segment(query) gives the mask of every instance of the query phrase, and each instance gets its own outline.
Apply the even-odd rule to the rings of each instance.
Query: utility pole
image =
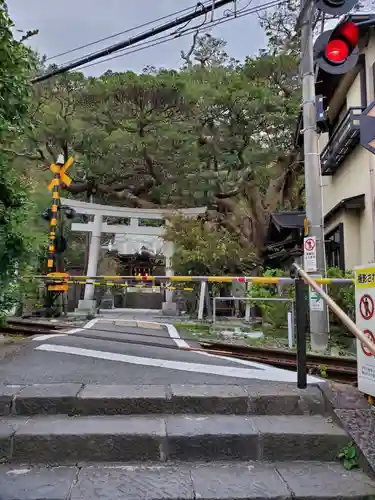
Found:
[[[303,130],[306,209],[306,215],[309,225],[309,236],[316,236],[317,274],[326,275],[326,267],[324,233],[324,222],[321,177],[320,155],[318,147],[318,136],[316,128],[315,74],[314,69],[313,38],[313,18],[315,10],[315,0],[302,0],[300,20],[301,32],[301,63],[302,85]],[[325,350],[328,346],[329,327],[328,320],[328,311],[325,305],[322,311],[310,311],[310,322],[311,344],[312,349]]]

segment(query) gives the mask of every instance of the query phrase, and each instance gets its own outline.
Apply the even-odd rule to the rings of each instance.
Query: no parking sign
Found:
[[[369,264],[365,266],[359,266],[355,268],[355,291],[356,313],[356,324],[371,341],[375,344],[375,273],[375,264]],[[358,389],[368,395],[375,396],[375,356],[357,339]]]

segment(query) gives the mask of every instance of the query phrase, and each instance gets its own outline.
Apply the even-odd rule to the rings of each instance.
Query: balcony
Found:
[[[359,117],[363,110],[363,107],[351,107],[335,131],[330,137],[328,143],[321,154],[321,169],[322,175],[333,175],[340,165],[350,153],[358,144],[360,139],[360,122]]]

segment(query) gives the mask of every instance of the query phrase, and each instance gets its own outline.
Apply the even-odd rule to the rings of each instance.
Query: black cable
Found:
[[[243,7],[238,10],[237,7],[237,1],[235,0],[234,5],[235,3],[235,6],[233,10],[229,9],[227,9],[224,11],[224,15],[228,15],[228,16],[232,15],[236,18],[238,14],[242,12],[249,7],[253,0],[249,0],[247,4]]]
[[[86,64],[80,68],[85,69],[109,61],[149,48],[156,46],[169,41],[175,38],[186,36],[196,31],[195,27],[187,29],[185,33],[163,35],[152,42],[145,42],[138,44],[136,48],[132,50],[126,49],[119,50],[120,54],[106,58],[101,61],[89,64]],[[251,8],[235,17],[230,17],[224,16],[213,22],[206,23],[206,27],[199,31],[204,31],[211,28],[242,17],[258,12],[259,10],[263,10],[281,5],[288,0],[272,0],[260,6]]]
[[[206,23],[207,17],[207,12],[205,12],[205,16],[203,21],[201,24],[201,25],[194,27],[194,29],[198,29]],[[197,2],[196,9],[195,7],[195,12],[197,12],[199,7],[201,7],[203,10],[205,5],[200,2]],[[177,29],[176,32],[180,31],[184,31],[184,30],[190,23],[190,21],[188,21],[185,25]]]
[[[130,54],[138,52],[138,47],[144,46],[144,48],[147,48],[160,45],[159,40],[163,40],[168,41],[177,37],[178,36],[184,36],[191,33],[205,24],[205,20],[199,27],[191,27],[184,31],[184,27],[181,28],[172,33],[167,34],[153,40],[153,42],[144,42],[137,44],[137,49],[133,50],[128,50],[128,48],[121,49],[117,51],[124,55]],[[245,12],[243,12],[244,8],[241,9],[241,15],[234,16],[234,18],[239,18],[251,13],[255,13],[259,11],[283,4],[288,0],[271,0],[264,4],[250,8]],[[206,30],[214,26],[221,24],[220,19],[223,22],[229,21],[233,19],[233,17],[228,18],[228,14],[224,14],[222,17],[208,24]],[[103,62],[121,57],[122,56],[113,56],[115,57],[106,58],[102,61],[96,63],[84,65],[81,69],[90,67]],[[65,63],[70,64],[80,59],[76,58]],[[184,25],[187,26],[188,22]],[[97,53],[96,51],[91,54]]]
[[[81,60],[81,57],[76,57],[64,63],[66,65],[68,65],[80,60]],[[86,57],[88,57],[99,53],[102,50],[96,50],[86,55]],[[173,17],[175,13],[160,18],[161,19]],[[145,24],[145,25],[149,24],[153,24],[157,22],[159,19],[155,20]],[[126,32],[131,32],[138,28],[137,27],[126,30]],[[195,8],[194,13],[198,12],[197,11],[197,6],[200,5],[204,5],[199,2]],[[180,12],[183,12],[187,10],[192,10],[193,8],[194,7],[190,7],[186,9],[184,9]],[[142,31],[139,35],[145,34],[149,32],[147,31]],[[192,21],[190,20],[186,22],[185,26],[186,26]],[[161,26],[159,25],[154,29],[157,29]],[[97,43],[96,41],[89,45],[95,44]],[[177,14],[181,11],[177,11],[176,14]],[[203,21],[203,25],[204,23],[206,21]],[[119,50],[123,50],[125,49],[121,49]],[[142,24],[141,27],[143,26]]]
[[[153,20],[122,31],[88,43],[86,44],[49,57],[45,60],[46,62],[51,60],[77,51],[97,44],[103,41],[107,41],[107,40],[115,38],[118,36],[137,30],[164,20],[174,16],[193,9],[195,7],[191,6]],[[201,2],[198,2],[194,9],[197,9],[198,4],[201,4]]]
[[[204,14],[212,9],[216,9],[226,5],[234,0],[219,0],[211,6],[184,16],[173,21],[171,21],[127,40],[120,42],[95,53],[84,57],[75,62],[68,64],[42,75],[36,77],[31,80],[32,83],[38,83],[49,79],[53,77],[84,65],[102,57],[109,55],[118,51],[121,49],[131,46],[165,31],[172,29],[184,24],[188,21],[192,20]]]

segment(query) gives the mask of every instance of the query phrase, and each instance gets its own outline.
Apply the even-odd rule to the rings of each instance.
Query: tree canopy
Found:
[[[31,200],[32,192],[25,178],[14,166],[8,147],[14,144],[23,133],[28,123],[29,113],[32,97],[32,89],[30,83],[30,76],[34,66],[35,60],[34,54],[23,45],[22,40],[18,41],[14,39],[12,32],[13,24],[9,16],[6,4],[0,1],[0,86],[1,90],[0,109],[0,139],[2,146],[0,153],[0,302],[0,316],[10,308],[17,298],[17,286],[14,281],[16,273],[20,276],[25,267],[29,263],[37,244],[37,239],[30,229],[34,219],[35,211]]]
[[[99,77],[86,77],[79,72],[65,74],[35,86],[32,107],[32,119],[27,131],[9,150],[13,153],[14,163],[23,174],[38,171],[42,183],[49,165],[59,153],[74,157],[74,167],[70,170],[75,182],[65,187],[67,195],[84,199],[93,193],[96,202],[144,208],[151,207],[184,207],[207,206],[206,214],[199,222],[201,229],[195,232],[196,245],[203,241],[202,252],[211,246],[204,241],[215,232],[217,241],[236,246],[238,255],[250,254],[253,265],[259,265],[265,242],[266,229],[270,212],[280,209],[301,207],[302,202],[301,164],[298,154],[293,148],[293,138],[299,105],[298,59],[294,51],[269,49],[240,63],[226,53],[226,42],[208,35],[195,34],[190,51],[182,54],[184,65],[178,70],[146,68],[142,74],[108,72]],[[180,221],[173,223],[168,238],[184,240]],[[281,41],[270,39],[274,46]]]

